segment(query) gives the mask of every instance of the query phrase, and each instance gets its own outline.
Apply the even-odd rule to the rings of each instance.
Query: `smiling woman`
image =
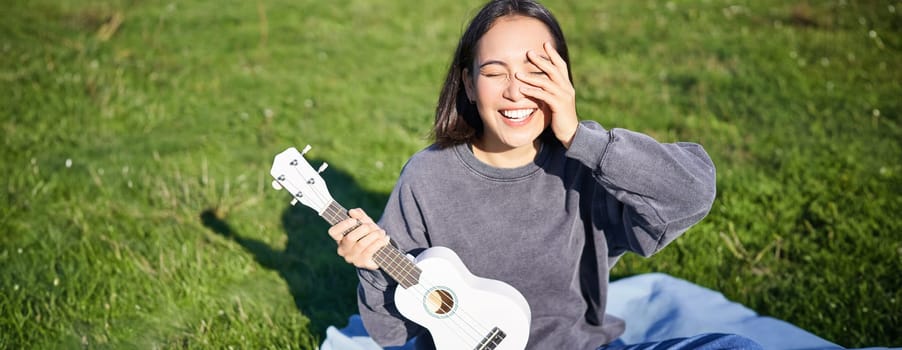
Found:
[[[315,145],[317,160],[333,164],[324,177],[333,185],[335,197],[380,218],[395,182],[400,188],[383,227],[402,249],[450,244],[480,277],[520,276],[517,288],[530,295],[537,328],[555,318],[541,303],[566,306],[582,302],[545,269],[572,261],[581,241],[544,243],[552,237],[536,233],[562,219],[543,210],[573,205],[560,193],[585,166],[553,167],[560,143],[549,130],[541,134],[536,167],[506,169],[475,160],[472,149],[483,122],[463,89],[463,67],[479,76],[472,60],[449,70],[465,21],[477,13],[484,0],[382,1],[189,1],[4,1],[0,33],[0,120],[2,126],[0,242],[0,349],[107,348],[317,348],[327,325],[340,325],[357,310],[357,270],[336,256],[335,243],[323,234],[329,227],[305,208],[289,207],[283,196],[264,187],[271,154],[299,141]],[[667,142],[685,140],[702,144],[717,166],[717,197],[710,215],[651,259],[626,253],[611,271],[611,281],[656,270],[722,293],[763,315],[785,320],[844,347],[902,346],[902,215],[902,130],[900,126],[902,70],[891,62],[902,62],[902,6],[886,1],[783,1],[627,1],[568,0],[547,2],[567,32],[567,43],[551,42],[574,76],[579,120],[596,120],[622,142],[625,127]],[[447,107],[473,136],[461,145],[421,137],[432,130],[436,107]],[[476,44],[490,29],[495,14],[482,14],[460,48],[474,56]],[[607,207],[588,207],[591,189],[576,191],[586,203],[566,209],[586,220],[606,213]],[[582,251],[580,276],[591,276],[593,250],[623,248],[598,240]],[[210,208],[236,235],[205,225],[198,212]],[[447,167],[423,173],[428,154],[444,154]],[[539,19],[555,39],[560,36],[542,14],[524,6],[525,17]],[[414,157],[398,183],[400,166],[431,141],[439,145]],[[432,299],[452,307],[459,294],[437,292]],[[565,291],[551,304],[532,291]],[[448,103],[436,103],[447,73],[449,78]],[[259,4],[264,4],[268,38],[263,45]],[[616,295],[607,292],[605,314],[615,314]],[[398,225],[400,205],[408,209],[410,228]],[[478,248],[493,236],[500,241],[486,246],[492,254],[480,259]],[[578,131],[569,150],[578,152],[582,136],[600,133]],[[610,163],[598,175],[623,170],[624,163]],[[604,233],[612,238],[621,224],[611,223]],[[568,228],[557,231],[562,241],[574,238]],[[639,324],[628,320],[624,341]],[[651,227],[652,222],[633,221],[633,227]],[[528,186],[541,176],[546,186]],[[428,303],[441,316],[445,308]],[[440,222],[444,215],[461,222]]]
[[[445,331],[406,318],[406,302],[398,297],[438,279],[395,282],[382,273],[377,253],[389,243],[388,232],[394,245],[408,254],[424,253],[416,263],[427,265],[436,246],[450,248],[475,275],[508,283],[524,295],[531,311],[527,349],[592,349],[613,344],[624,331],[624,322],[605,311],[610,269],[626,251],[650,257],[703,218],[710,210],[715,194],[714,164],[700,145],[689,143],[663,144],[646,135],[622,129],[607,129],[592,121],[579,122],[566,42],[558,22],[545,7],[533,1],[498,0],[487,3],[471,22],[459,42],[436,108],[433,145],[413,155],[403,170],[378,224],[360,209],[351,209],[348,219],[336,223],[328,232],[338,244],[338,254],[359,269],[359,301],[361,316],[370,335],[383,346],[402,345],[414,337],[420,349],[461,344],[444,340]],[[667,344],[693,344],[698,348],[721,346],[756,348],[757,344],[739,336],[701,335],[697,338],[675,340]],[[466,297],[450,297],[454,308],[465,306]],[[441,298],[424,297],[428,305]],[[449,312],[451,318],[464,313]]]
[[[473,143],[473,151],[480,160],[497,167],[508,168],[521,166],[531,162],[537,153],[540,145],[538,137],[551,123],[552,106],[548,102],[559,102],[551,93],[570,92],[569,97],[567,107],[574,106],[572,88],[566,74],[566,65],[551,45],[545,45],[553,40],[546,26],[540,21],[529,17],[510,16],[499,19],[490,31],[479,40],[473,64],[474,69],[464,68],[462,77],[468,99],[475,104],[484,128],[481,137]],[[577,125],[575,110],[570,109],[567,114],[559,113],[557,124],[566,129],[560,132],[559,140],[568,145]],[[548,56],[554,56],[560,66],[556,66]],[[536,51],[542,51],[542,58],[537,58]],[[550,92],[542,95],[543,90]]]

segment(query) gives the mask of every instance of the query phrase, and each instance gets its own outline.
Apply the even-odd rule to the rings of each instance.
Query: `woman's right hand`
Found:
[[[389,238],[383,230],[361,209],[351,209],[349,213],[350,218],[339,223],[331,227],[328,231],[329,235],[337,242],[338,246],[337,252],[339,256],[343,257],[345,261],[359,268],[374,270],[380,268],[373,259],[373,255],[381,248],[389,243]]]

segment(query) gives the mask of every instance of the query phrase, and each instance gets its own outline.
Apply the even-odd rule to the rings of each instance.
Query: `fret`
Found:
[[[530,313],[528,303],[524,297],[508,284],[498,281],[491,284],[474,281],[465,285],[455,285],[454,281],[445,281],[443,285],[428,285],[427,281],[420,282],[420,278],[444,280],[440,274],[470,271],[460,264],[460,258],[450,249],[442,247],[429,248],[434,254],[423,255],[428,258],[445,260],[450,266],[436,266],[425,264],[433,269],[421,270],[406,253],[395,246],[395,241],[386,245],[379,247],[372,257],[374,262],[387,278],[398,283],[394,289],[396,309],[406,318],[425,327],[435,335],[444,333],[436,332],[443,327],[459,327],[456,331],[434,339],[438,349],[461,348],[475,350],[524,349],[529,335]],[[348,210],[334,200],[329,192],[325,182],[319,175],[328,166],[325,162],[316,171],[302,156],[310,149],[309,145],[301,152],[292,147],[276,155],[270,173],[274,179],[272,186],[277,190],[284,190],[291,194],[291,205],[302,204],[314,210],[327,222],[334,226],[347,220],[349,228],[341,234],[347,235],[362,225],[360,221],[350,220]],[[489,286],[494,293],[486,293],[486,305],[496,305],[512,312],[505,315],[493,308],[482,307],[479,302],[457,299],[457,295],[468,295],[467,290],[472,289],[479,290]],[[460,318],[453,315],[464,315],[464,307],[467,308],[465,324],[460,324]],[[464,340],[453,335],[466,338],[466,346],[460,346]],[[347,239],[360,239],[355,233]],[[362,227],[373,228],[369,223]],[[353,245],[354,241],[342,243]],[[433,323],[437,318],[439,323]]]
[[[409,260],[405,254],[391,244],[381,247],[374,255],[373,258],[377,265],[404,288],[406,289],[418,283],[421,271],[413,262]],[[320,216],[332,225],[337,224],[349,218],[347,210],[336,201],[332,201]]]
[[[328,222],[332,225],[334,225],[340,222],[349,218],[347,214],[347,210],[338,203],[336,201],[332,201],[326,209],[321,216]]]

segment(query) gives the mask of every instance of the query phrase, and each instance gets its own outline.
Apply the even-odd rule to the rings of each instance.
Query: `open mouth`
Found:
[[[526,109],[520,109],[506,110],[502,110],[501,113],[504,117],[513,121],[522,121],[526,119],[533,114],[536,110],[536,108],[530,108]]]

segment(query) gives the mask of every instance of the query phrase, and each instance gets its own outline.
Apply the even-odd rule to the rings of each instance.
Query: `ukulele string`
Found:
[[[470,338],[475,344],[479,344],[492,329],[486,326],[477,318],[472,316],[468,311],[470,308],[458,305],[457,310],[447,318],[454,318],[453,321],[460,331],[469,332],[465,335]],[[434,283],[422,275],[417,284],[428,291],[433,287],[442,288],[440,285]],[[442,299],[441,305],[442,309],[446,307],[453,310],[453,306],[445,303],[444,299]],[[460,334],[456,329],[456,333]]]
[[[449,328],[463,338],[469,338],[477,343],[481,341],[482,337],[480,334],[489,329],[475,319],[462,307],[458,305],[456,312],[448,317],[450,323],[458,328]],[[418,284],[417,281],[402,281],[415,287],[419,297],[423,300],[427,300],[427,296],[429,292],[422,283],[422,279]],[[329,208],[328,205],[330,201],[318,191],[314,190],[308,192],[313,194],[326,208],[327,212]],[[440,309],[443,308],[453,309],[453,305],[446,303],[443,298],[438,298],[441,300]],[[331,213],[333,219],[337,219],[348,216],[346,212],[341,214],[335,213]],[[292,193],[293,198],[300,200],[303,195],[303,192],[296,194]],[[287,179],[284,181],[289,183],[294,188],[301,188]],[[304,179],[303,173],[296,169],[300,179]],[[312,186],[315,180],[311,178],[306,184]],[[475,336],[470,332],[476,332]],[[461,315],[458,319],[457,315]],[[311,166],[310,170],[313,170]]]
[[[439,297],[440,302],[438,309],[445,309],[454,312],[446,318],[449,323],[455,327],[448,327],[461,339],[469,338],[474,344],[478,344],[485,336],[491,330],[469,314],[469,308],[458,305],[456,309],[453,305],[454,301],[446,302],[443,298]],[[427,295],[434,290],[446,290],[446,288],[432,282],[424,276],[420,275],[419,279],[414,281],[405,280],[400,282],[412,286],[414,292],[418,293],[423,300],[428,300]],[[389,262],[393,267],[397,267],[398,263]]]
[[[414,288],[411,293],[423,300],[425,304],[435,307],[439,310],[455,311],[446,317],[447,322],[455,326],[448,328],[458,335],[457,338],[462,339],[470,338],[476,345],[483,340],[490,328],[481,323],[478,318],[472,316],[468,311],[472,308],[459,306],[468,304],[460,304],[458,299],[455,309],[455,299],[447,300],[440,296],[433,298],[427,297],[435,290],[447,290],[447,288],[431,281],[421,274],[418,280],[413,279],[414,274],[411,268],[418,268],[413,264],[404,264],[411,261],[405,257],[401,257],[404,261],[398,262],[391,258],[385,261],[388,265],[382,267],[401,272],[397,280],[400,284],[408,285]],[[338,222],[348,217],[345,209],[336,203],[336,207],[330,205],[325,214],[330,218],[329,222]],[[434,304],[435,299],[440,301],[439,305]]]
[[[445,318],[452,327],[446,327],[457,335],[457,339],[467,339],[475,345],[480,343],[490,329],[484,326],[467,312],[470,308],[459,306],[454,308],[454,300],[448,301],[438,296],[440,303],[436,305],[426,300],[435,300],[428,297],[434,286],[444,290],[440,285],[433,283],[420,274],[419,280],[414,280],[410,267],[415,265],[409,265],[389,259],[385,262],[389,265],[381,267],[401,272],[397,282],[404,285],[411,285],[411,294],[430,306],[434,306],[439,310],[453,310],[454,312]],[[346,212],[341,209],[331,206],[324,214],[333,222],[337,222],[348,217]]]

